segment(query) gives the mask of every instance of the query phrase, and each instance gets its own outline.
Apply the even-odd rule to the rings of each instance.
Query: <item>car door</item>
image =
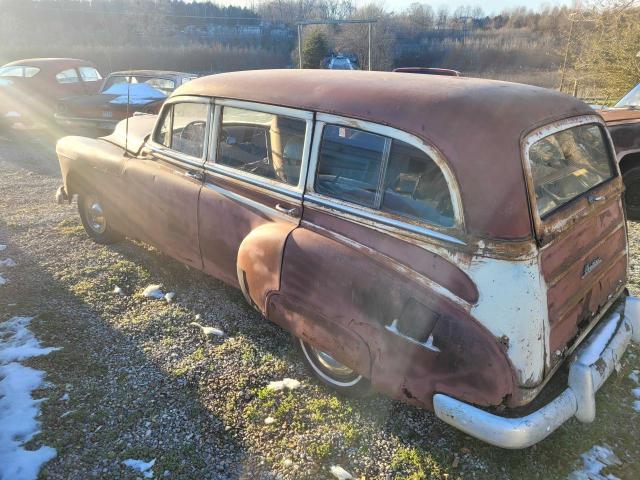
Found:
[[[54,75],[57,86],[56,88],[58,92],[58,98],[81,95],[85,94],[85,89],[79,73],[76,68],[71,67],[62,69]]]
[[[453,364],[460,366],[460,375],[471,375],[473,368],[455,355],[470,347],[474,337],[464,325],[465,309],[476,302],[478,293],[472,281],[455,262],[455,253],[461,246],[462,215],[453,177],[440,153],[416,137],[381,125],[318,113],[301,224],[289,237],[284,254],[280,290],[269,298],[268,317],[292,331],[300,338],[371,379],[376,386],[395,397],[410,398],[434,389]],[[457,348],[444,351],[445,338],[456,338]]]
[[[233,285],[241,287],[251,303],[264,312],[265,300],[269,292],[279,289],[280,269],[285,242],[290,232],[298,226],[302,212],[302,198],[312,125],[312,113],[285,108],[222,99],[216,101],[216,124],[212,132],[211,152],[205,167],[205,178],[199,206],[199,236],[204,270],[209,273]]]
[[[211,112],[209,100],[201,98],[177,97],[165,105],[151,139],[147,144],[146,155],[141,158],[128,162],[125,170],[126,182],[129,190],[126,194],[130,197],[129,219],[130,227],[137,237],[156,246],[169,255],[191,266],[202,268],[198,234],[198,200],[203,179],[203,164],[206,155]]]

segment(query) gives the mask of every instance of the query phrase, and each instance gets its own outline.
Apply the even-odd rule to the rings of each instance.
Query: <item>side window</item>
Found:
[[[435,162],[421,150],[401,141],[393,140],[385,175],[383,198],[381,210],[400,215],[412,217],[434,224],[449,227],[454,226],[454,212],[448,185],[442,172]]]
[[[220,128],[216,163],[254,174],[269,179],[297,186],[299,180],[306,128],[306,121],[290,117],[225,106],[222,110],[222,119]]]
[[[30,78],[35,76],[36,75],[40,72],[40,68],[36,67],[26,66],[24,71],[24,75],[26,78]]]
[[[171,149],[193,157],[200,158],[203,156],[204,152],[208,111],[208,104],[200,103],[177,103],[173,105],[173,118],[171,130],[170,147]]]
[[[436,163],[423,151],[404,142],[356,129],[333,125],[325,125],[320,147],[315,187],[316,192],[332,197],[386,212],[425,221],[432,224],[448,227],[454,226],[454,213],[449,188],[443,173]]]
[[[95,68],[91,67],[80,67],[79,69],[82,80],[86,82],[93,82],[101,80],[102,78],[99,72]]]
[[[61,84],[65,84],[76,83],[80,81],[80,80],[75,69],[68,69],[57,73],[56,78],[57,82]]]
[[[171,125],[173,110],[173,105],[169,105],[163,109],[161,122],[154,136],[154,141],[159,144],[169,147],[171,146]]]
[[[332,197],[371,207],[376,206],[376,196],[378,191],[383,160],[390,140],[382,136],[342,126],[326,125],[323,131],[321,143],[316,181],[316,191]]]

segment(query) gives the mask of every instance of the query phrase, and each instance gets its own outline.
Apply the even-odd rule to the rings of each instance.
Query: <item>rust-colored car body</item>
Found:
[[[4,65],[0,68],[22,66],[39,70],[34,75],[25,77],[16,77],[12,76],[0,77],[0,123],[6,126],[11,126],[19,124],[24,127],[31,127],[52,121],[56,105],[62,98],[74,95],[86,95],[95,93],[101,85],[101,81],[85,81],[77,69],[85,66],[95,70],[95,65],[88,61],[68,58],[37,58],[20,60]],[[69,70],[74,71],[78,80],[73,82],[60,83],[56,76],[61,73]]]
[[[622,182],[615,166],[612,177],[542,220],[534,210],[534,188],[525,158],[532,141],[577,124],[605,125],[589,106],[566,95],[531,86],[470,78],[373,72],[275,71],[226,73],[195,80],[175,91],[164,107],[183,102],[203,102],[211,105],[206,150],[201,159],[186,158],[156,143],[162,120],[151,137],[152,115],[130,119],[128,139],[122,123],[112,136],[97,140],[78,137],[62,138],[57,147],[64,184],[60,195],[67,199],[88,189],[101,197],[117,231],[150,243],[179,260],[241,288],[247,300],[267,318],[371,380],[374,387],[392,397],[425,408],[433,408],[438,394],[480,407],[518,407],[530,403],[603,318],[609,318],[614,304],[622,302],[627,275],[626,224],[621,200]],[[328,198],[313,189],[321,133],[328,124],[371,132],[407,142],[429,154],[441,168],[450,187],[455,221],[447,228],[393,215],[384,215]],[[231,106],[297,116],[307,124],[301,179],[294,188],[263,181],[216,164],[216,152],[221,139],[220,112]],[[397,324],[420,325],[432,319],[429,341],[419,341],[397,328]],[[523,440],[499,442],[470,429],[465,431],[511,449],[530,444]],[[549,426],[538,440],[560,425]]]

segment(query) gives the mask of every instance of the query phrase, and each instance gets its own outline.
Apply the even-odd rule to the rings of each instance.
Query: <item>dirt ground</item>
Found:
[[[0,256],[13,258],[18,265],[1,271],[8,283],[0,287],[0,322],[16,315],[36,316],[31,327],[44,345],[63,348],[46,356],[29,360],[28,364],[46,372],[47,384],[36,396],[48,399],[41,404],[42,432],[31,441],[31,446],[48,445],[57,449],[57,457],[44,466],[40,478],[63,479],[139,479],[142,475],[121,464],[124,459],[156,460],[153,478],[218,479],[331,478],[330,467],[338,464],[357,478],[379,479],[402,478],[563,479],[584,467],[582,455],[596,445],[609,446],[620,462],[600,472],[624,479],[640,479],[640,413],[634,410],[632,371],[640,369],[639,348],[633,347],[626,355],[620,372],[611,377],[597,396],[597,421],[588,425],[572,419],[538,446],[522,451],[506,451],[481,443],[437,420],[433,414],[377,396],[362,400],[349,400],[334,395],[309,376],[295,355],[287,334],[246,306],[241,293],[194,270],[190,270],[152,248],[130,240],[114,246],[100,246],[86,238],[74,206],[58,206],[53,201],[60,179],[52,143],[0,140],[0,242],[8,246]],[[630,224],[632,292],[640,294],[640,227]],[[150,284],[160,284],[165,292],[176,292],[174,303],[145,298],[140,293]],[[266,389],[267,383],[287,377],[301,381],[301,388],[283,393]],[[223,337],[205,337],[193,321],[223,330]],[[117,285],[124,294],[113,293]]]

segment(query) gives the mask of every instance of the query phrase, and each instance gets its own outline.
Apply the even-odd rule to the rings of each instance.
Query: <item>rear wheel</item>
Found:
[[[625,192],[625,201],[627,217],[632,220],[640,220],[640,165],[627,170],[623,175],[623,179],[626,191]]]
[[[328,353],[318,349],[298,338],[294,337],[293,341],[303,360],[311,372],[323,383],[331,387],[341,394],[352,397],[361,397],[365,396],[371,392],[371,386],[369,380],[335,359]]]
[[[78,209],[83,226],[87,234],[96,242],[102,244],[112,244],[120,241],[124,238],[120,233],[113,229],[110,223],[109,218],[100,197],[95,194],[87,193],[82,193],[78,195]]]

